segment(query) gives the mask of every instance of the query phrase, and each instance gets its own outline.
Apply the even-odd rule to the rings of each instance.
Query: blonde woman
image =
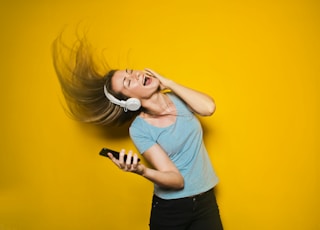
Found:
[[[214,192],[218,179],[211,164],[207,151],[203,142],[202,128],[195,114],[202,116],[211,116],[215,111],[215,104],[213,99],[206,94],[182,85],[159,74],[151,69],[139,70],[110,70],[104,75],[100,75],[96,70],[90,50],[85,39],[80,39],[74,47],[68,50],[72,54],[70,59],[63,59],[62,51],[64,46],[59,38],[53,44],[53,58],[55,69],[71,115],[79,121],[101,125],[120,125],[130,121],[129,133],[132,140],[142,156],[153,167],[148,167],[138,161],[138,155],[130,151],[121,150],[119,160],[110,153],[108,155],[117,168],[126,172],[135,173],[145,178],[154,184],[154,191],[149,225],[151,230],[223,230]]]

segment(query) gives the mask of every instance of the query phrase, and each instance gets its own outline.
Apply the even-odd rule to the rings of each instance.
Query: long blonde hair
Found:
[[[113,104],[107,99],[104,93],[104,85],[106,85],[108,92],[121,99],[127,99],[122,95],[117,95],[112,89],[111,84],[111,80],[116,70],[108,69],[106,74],[101,74],[97,71],[97,67],[92,54],[91,48],[85,37],[79,38],[78,36],[77,40],[72,47],[67,46],[62,40],[62,35],[59,35],[54,41],[52,45],[52,51],[53,63],[67,106],[66,111],[72,118],[82,122],[100,125],[121,125],[129,121],[139,113],[139,111],[133,112],[124,112],[121,107]]]

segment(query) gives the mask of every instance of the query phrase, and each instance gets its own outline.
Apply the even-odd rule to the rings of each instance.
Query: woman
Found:
[[[151,169],[138,161],[138,155],[128,150],[126,162],[124,160],[125,150],[121,150],[119,159],[114,158],[112,154],[108,153],[113,163],[123,171],[135,173],[144,177],[154,183],[154,191],[150,221],[150,230],[196,230],[219,230],[223,229],[213,189],[219,181],[211,165],[202,137],[202,128],[195,114],[202,116],[211,116],[215,110],[215,103],[208,95],[186,87],[162,76],[149,68],[143,71],[135,70],[112,70],[102,77],[96,70],[93,59],[85,39],[78,41],[78,45],[69,50],[75,60],[71,66],[69,60],[63,59],[61,47],[65,47],[59,38],[54,42],[53,51],[54,65],[71,114],[75,118],[84,122],[104,125],[121,124],[130,121],[130,136],[138,150],[152,167]]]

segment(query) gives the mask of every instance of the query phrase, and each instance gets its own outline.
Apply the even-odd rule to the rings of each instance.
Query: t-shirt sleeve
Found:
[[[150,136],[150,134],[147,129],[146,129],[141,125],[132,125],[129,130],[129,133],[131,138],[139,152],[142,154],[156,143],[155,139],[154,141],[153,139],[151,134]]]

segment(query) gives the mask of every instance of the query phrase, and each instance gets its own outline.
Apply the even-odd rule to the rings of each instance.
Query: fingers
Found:
[[[135,155],[134,153],[132,162],[131,166],[131,170],[134,172],[136,172],[136,171],[138,168],[138,157],[136,153]]]
[[[131,172],[136,172],[136,171],[138,168],[139,163],[138,162],[138,158],[137,154],[133,154],[133,151],[130,150],[126,156],[126,154],[124,149],[120,150],[119,159],[117,159],[110,153],[108,153],[109,158],[118,166],[121,170]]]
[[[144,70],[147,75],[150,76],[157,78],[160,82],[160,86],[161,90],[167,89],[171,89],[170,86],[170,85],[172,82],[172,80],[168,79],[169,78],[164,77],[158,73],[148,68],[145,68]]]
[[[131,163],[132,155],[132,151],[130,150],[127,155],[127,158],[125,164],[125,169],[126,171],[130,171],[131,169]]]
[[[130,150],[127,155],[126,161],[125,164],[125,171],[134,172],[137,170],[138,166],[138,158],[137,154],[133,154],[132,150],[131,152]]]
[[[154,71],[148,68],[145,68],[144,70],[147,75],[156,77],[158,74]]]

